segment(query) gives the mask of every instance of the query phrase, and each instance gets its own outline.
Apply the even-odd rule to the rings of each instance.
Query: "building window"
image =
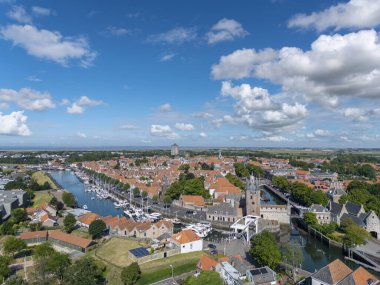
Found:
[[[193,247],[193,244],[191,242],[190,244],[190,249],[194,248]]]

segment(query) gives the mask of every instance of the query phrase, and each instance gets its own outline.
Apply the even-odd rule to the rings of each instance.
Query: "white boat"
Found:
[[[83,205],[82,207],[85,211],[86,210],[88,209],[87,205]]]
[[[94,200],[95,198],[96,197],[91,197],[91,200]]]

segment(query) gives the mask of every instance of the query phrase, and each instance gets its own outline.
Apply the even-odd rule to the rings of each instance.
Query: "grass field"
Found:
[[[128,265],[133,262],[128,256],[128,250],[141,246],[142,244],[137,241],[133,240],[128,240],[114,237],[96,250],[96,256],[116,266],[123,267]]]
[[[39,191],[41,192],[34,192],[35,196],[33,199],[33,207],[36,208],[40,207],[43,203],[47,202],[47,203],[51,201],[52,195],[44,191]]]
[[[53,181],[51,180],[49,176],[47,176],[45,172],[41,171],[36,171],[38,172],[33,173],[32,178],[33,179],[40,185],[42,185],[46,182],[48,182],[49,183],[51,188],[54,189],[58,188],[57,187]]]
[[[195,252],[173,256],[163,259],[153,261],[140,265],[142,273],[141,278],[138,282],[139,285],[151,283],[168,278],[172,275],[170,264],[173,266],[173,272],[175,276],[195,269],[198,261],[203,252]],[[143,245],[136,240],[128,240],[115,237],[99,247],[96,251],[95,257],[104,261],[107,266],[107,272],[106,272],[108,284],[115,285],[122,285],[120,278],[121,268],[128,265],[133,261],[128,258],[128,250]]]

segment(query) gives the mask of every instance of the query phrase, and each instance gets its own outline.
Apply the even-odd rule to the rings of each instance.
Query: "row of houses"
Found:
[[[314,204],[309,208],[309,212],[311,212],[315,214],[319,224],[329,224],[332,222],[334,222],[340,226],[341,222],[347,219],[351,219],[358,225],[365,229],[375,238],[379,240],[380,238],[380,220],[378,216],[373,210],[366,212],[363,205],[357,204],[349,201],[344,204],[340,204],[333,201],[330,201],[326,208],[322,206]]]
[[[109,231],[109,234],[127,237],[132,237],[149,239],[153,239],[157,238],[166,233],[173,235],[173,222],[166,220],[162,220],[155,223],[146,221],[147,222],[135,222],[132,220],[125,217],[112,216],[102,217],[94,213],[90,212],[78,217],[78,225],[82,227],[88,228],[91,223],[96,220],[100,219],[104,221]]]
[[[19,238],[25,241],[29,245],[39,244],[48,241],[56,245],[74,250],[82,252],[86,252],[97,244],[94,241],[87,239],[81,237],[73,234],[68,234],[63,232],[59,230],[53,230],[51,231],[43,231],[27,232],[19,234]]]

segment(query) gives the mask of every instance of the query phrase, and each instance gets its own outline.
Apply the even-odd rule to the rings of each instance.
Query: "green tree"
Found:
[[[58,200],[55,196],[51,198],[50,203],[52,206],[57,207],[58,201]]]
[[[142,197],[143,199],[147,198],[148,194],[147,191],[143,191],[142,193]]]
[[[250,253],[260,266],[268,266],[271,268],[275,268],[281,260],[281,253],[279,249],[278,245],[273,234],[268,231],[264,231],[261,233],[256,235],[252,238],[251,243]]]
[[[188,164],[181,164],[178,168],[178,170],[187,171],[190,169],[190,165]]]
[[[10,255],[13,256],[17,253],[27,248],[27,246],[24,240],[17,238],[13,236],[7,237],[3,245],[3,249],[5,253]]]
[[[341,228],[345,234],[344,238],[343,236],[343,241],[347,246],[351,247],[359,245],[364,244],[366,240],[370,238],[370,234],[364,229],[356,224],[351,218],[347,218],[341,222]]]
[[[9,278],[5,281],[5,285],[26,285],[29,283],[21,277],[16,275],[14,276],[13,276]],[[0,277],[1,279],[1,275]]]
[[[154,202],[157,202],[159,198],[157,194],[155,194],[152,199]]]
[[[315,227],[318,223],[316,216],[316,214],[311,212],[308,212],[304,214],[304,220],[308,226]]]
[[[3,235],[15,235],[15,228],[13,227],[14,223],[11,221],[10,220],[3,222],[0,226],[0,234]]]
[[[75,216],[73,214],[69,213],[64,219],[63,221],[64,229],[67,232],[71,232],[75,227],[77,222]]]
[[[68,254],[61,253],[57,252],[55,252],[49,256],[47,266],[47,270],[53,274],[54,274],[57,279],[61,281],[64,279],[64,276],[67,269],[70,265],[71,264],[71,260]]]
[[[227,178],[229,182],[233,184],[234,186],[238,187],[242,190],[246,189],[245,188],[245,185],[241,179],[240,179],[236,176],[230,173],[228,173],[225,177]]]
[[[4,280],[11,272],[10,268],[9,270],[10,261],[11,261],[9,257],[0,255],[0,280]]]
[[[198,277],[192,276],[190,277],[185,280],[185,285],[196,285],[200,284],[215,285],[223,285],[224,283],[219,274],[220,273],[218,273],[214,271],[201,271],[201,272]]]
[[[164,196],[163,201],[165,205],[170,205],[172,201],[171,197],[169,196]]]
[[[121,279],[124,285],[132,285],[136,284],[139,279],[141,275],[141,271],[139,266],[137,262],[133,262],[128,266],[123,268],[121,274]]]
[[[25,209],[21,208],[17,208],[13,210],[12,210],[11,214],[11,218],[13,219],[15,223],[18,223],[25,220],[26,218],[26,213]]]
[[[137,187],[136,186],[133,190],[133,193],[134,197],[138,197],[136,196],[140,195],[140,189]]]
[[[68,192],[63,192],[62,197],[63,202],[64,202],[67,207],[71,207],[72,208],[76,206],[76,201],[75,197],[72,193]]]
[[[282,255],[282,259],[287,263],[293,266],[293,267],[297,267],[303,262],[304,256],[303,258],[303,253],[300,246],[294,243],[288,243],[290,242],[283,244],[281,251]]]
[[[312,191],[311,198],[311,202],[314,204],[319,204],[325,206],[328,204],[328,198],[326,194],[321,190],[317,190],[313,192]]]
[[[92,237],[94,239],[100,236],[105,231],[106,227],[106,225],[103,220],[96,220],[92,222],[91,223],[89,227],[89,233]]]
[[[65,279],[66,284],[75,285],[95,285],[100,284],[103,280],[102,271],[99,267],[95,260],[91,257],[85,257],[78,259],[66,270],[65,275]]]

